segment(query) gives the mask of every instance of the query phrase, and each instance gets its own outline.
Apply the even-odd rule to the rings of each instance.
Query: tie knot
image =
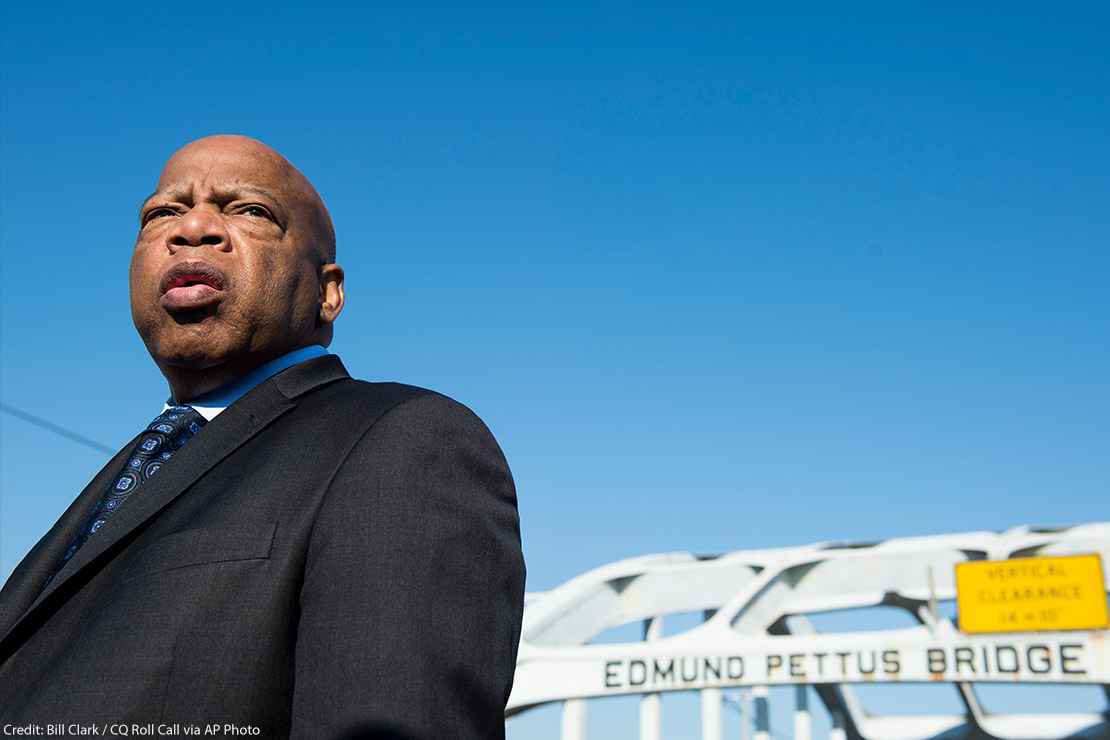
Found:
[[[187,439],[197,433],[207,422],[203,416],[189,405],[174,405],[169,407],[153,420],[148,427],[148,431],[162,433],[173,439],[183,436]]]

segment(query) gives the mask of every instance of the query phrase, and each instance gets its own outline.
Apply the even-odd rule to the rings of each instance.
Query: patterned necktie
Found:
[[[151,477],[206,424],[207,420],[190,406],[171,406],[151,422],[132,451],[123,469],[90,512],[81,530],[62,556],[59,563],[43,585],[44,589],[84,543],[104,525],[142,484]]]

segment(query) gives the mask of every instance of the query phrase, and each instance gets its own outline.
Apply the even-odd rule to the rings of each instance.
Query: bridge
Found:
[[[1005,531],[893,539],[874,543],[819,543],[799,547],[735,551],[712,556],[678,552],[635,557],[591,570],[549,591],[527,595],[516,677],[506,714],[510,717],[544,704],[562,703],[562,740],[586,740],[586,717],[591,698],[638,694],[640,740],[661,740],[663,696],[672,692],[700,692],[701,739],[722,740],[722,714],[736,688],[751,694],[756,740],[769,740],[768,686],[796,686],[792,729],[795,740],[812,738],[813,711],[828,712],[834,740],[910,740],[916,738],[1110,738],[1108,712],[1053,713],[1050,707],[1023,707],[1019,714],[986,712],[974,686],[981,684],[1096,684],[1110,703],[1110,634],[1107,630],[1107,579],[1101,564],[1110,558],[1110,523],[1093,523],[1060,529],[1017,528]],[[860,684],[945,684],[958,696],[962,713],[877,715],[864,710],[854,687]],[[832,632],[815,627],[822,616],[837,613],[861,619],[860,627]],[[876,611],[897,612],[907,624],[878,630],[861,616]],[[599,642],[604,633],[631,624],[642,626],[642,640]],[[665,636],[664,620],[697,614],[695,623]]]

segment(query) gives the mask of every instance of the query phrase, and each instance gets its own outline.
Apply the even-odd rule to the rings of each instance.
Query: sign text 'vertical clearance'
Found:
[[[1020,558],[997,561],[971,561],[957,564],[955,569],[959,627],[964,633],[990,633],[1095,629],[1109,627],[1107,597],[1099,554]]]

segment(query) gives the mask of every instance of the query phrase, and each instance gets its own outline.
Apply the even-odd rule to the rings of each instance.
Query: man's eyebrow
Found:
[[[141,211],[146,204],[160,194],[161,191],[157,190],[147,196],[143,198],[140,202],[139,210]]]
[[[188,191],[176,186],[172,186],[164,189],[157,189],[144,198],[141,202],[140,206],[140,210],[150,201],[156,198],[173,199],[178,199]]]
[[[138,210],[140,221],[142,220],[143,212],[148,203],[157,196],[158,196],[163,192],[159,190],[156,190],[141,200]]]
[[[228,198],[235,196],[247,194],[256,194],[261,195],[278,204],[282,202],[273,192],[257,186],[244,184],[240,185],[233,184],[223,187],[218,187],[213,189],[217,197]]]
[[[261,187],[244,184],[232,184],[227,186],[213,188],[214,194],[219,198],[229,200],[236,196],[246,194],[257,194],[265,197],[277,204],[283,203],[274,193]],[[189,190],[178,186],[171,186],[166,188],[156,189],[141,201],[140,210],[153,199],[158,198],[169,200],[180,200],[188,194]]]

